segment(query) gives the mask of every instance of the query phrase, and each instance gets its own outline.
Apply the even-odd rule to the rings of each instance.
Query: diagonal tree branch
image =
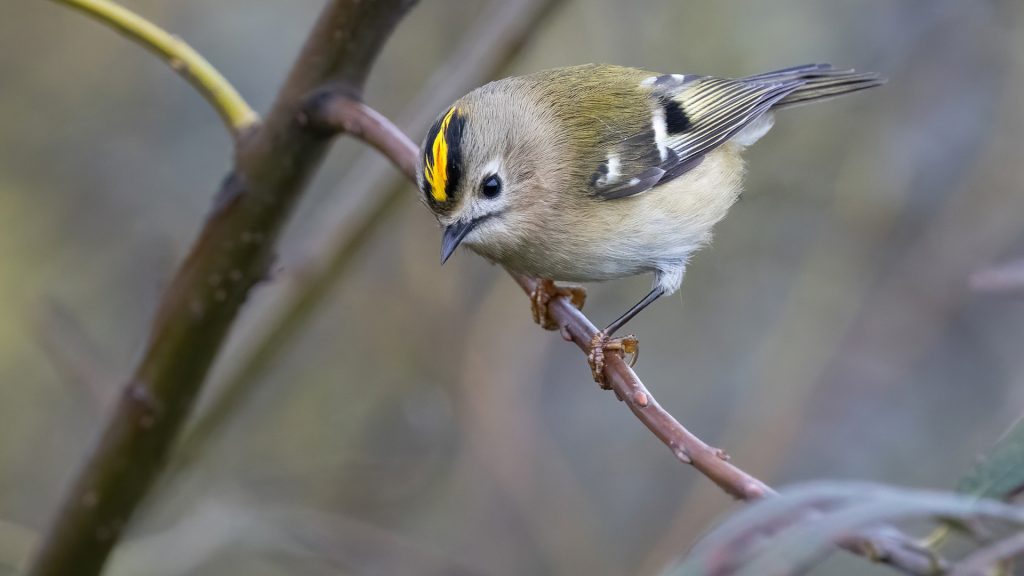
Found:
[[[730,495],[740,500],[756,500],[776,493],[769,486],[731,463],[724,451],[710,446],[688,430],[660,405],[620,355],[608,354],[605,363],[605,379],[619,399],[624,402],[643,424],[665,444],[681,462],[691,465]],[[361,103],[340,95],[333,99],[320,98],[312,102],[307,114],[311,122],[322,130],[345,130],[352,135],[360,135],[377,149],[383,151],[411,182],[416,182],[415,163],[418,152],[416,145],[386,119]],[[943,574],[947,564],[928,550],[893,528],[883,527],[847,539],[839,544],[844,548],[876,562],[890,565],[908,574],[931,575]],[[597,331],[596,326],[563,295],[550,300],[548,314],[558,325],[563,339],[573,343],[585,354],[589,353],[590,344]],[[512,277],[528,295],[535,290],[538,280],[510,271]]]
[[[267,275],[278,234],[328,148],[330,138],[307,127],[298,118],[310,94],[327,85],[358,98],[377,53],[414,0],[331,0],[326,4],[264,123],[237,142],[235,167],[223,183],[211,214],[191,251],[162,299],[142,361],[127,384],[94,450],[69,489],[29,571],[34,575],[98,574],[126,523],[162,468],[170,446],[190,410],[213,361],[251,289]]]

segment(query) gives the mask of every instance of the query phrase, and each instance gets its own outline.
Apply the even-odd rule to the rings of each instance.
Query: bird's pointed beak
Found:
[[[445,227],[443,234],[440,260],[442,265],[446,262],[466,236],[476,225],[478,221],[463,221],[459,220]]]

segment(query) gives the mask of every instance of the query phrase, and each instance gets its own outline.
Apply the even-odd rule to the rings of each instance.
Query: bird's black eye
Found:
[[[498,196],[502,190],[502,183],[500,178],[496,175],[492,174],[484,178],[481,185],[481,192],[485,198],[493,199]]]

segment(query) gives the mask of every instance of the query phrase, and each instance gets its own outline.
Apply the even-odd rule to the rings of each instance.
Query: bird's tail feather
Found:
[[[827,99],[885,84],[885,79],[874,73],[859,73],[853,70],[839,70],[827,64],[812,64],[789,68],[747,77],[742,80],[754,82],[769,82],[774,83],[798,80],[803,82],[774,105],[772,109],[777,109]]]

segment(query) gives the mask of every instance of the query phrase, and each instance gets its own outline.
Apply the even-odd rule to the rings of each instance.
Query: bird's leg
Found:
[[[546,330],[555,330],[559,328],[559,324],[550,317],[548,310],[548,305],[552,299],[558,296],[564,296],[569,299],[573,306],[581,310],[586,300],[586,292],[584,288],[576,286],[559,286],[549,279],[539,279],[535,288],[530,292],[531,308],[534,321]]]
[[[612,335],[640,312],[664,293],[664,288],[656,287],[641,300],[603,330],[596,332],[591,341],[588,359],[592,372],[592,376],[602,389],[611,389],[604,378],[605,355],[610,352],[629,357],[628,364],[632,367],[637,361],[639,349],[637,338],[631,335],[618,338],[611,338]]]

